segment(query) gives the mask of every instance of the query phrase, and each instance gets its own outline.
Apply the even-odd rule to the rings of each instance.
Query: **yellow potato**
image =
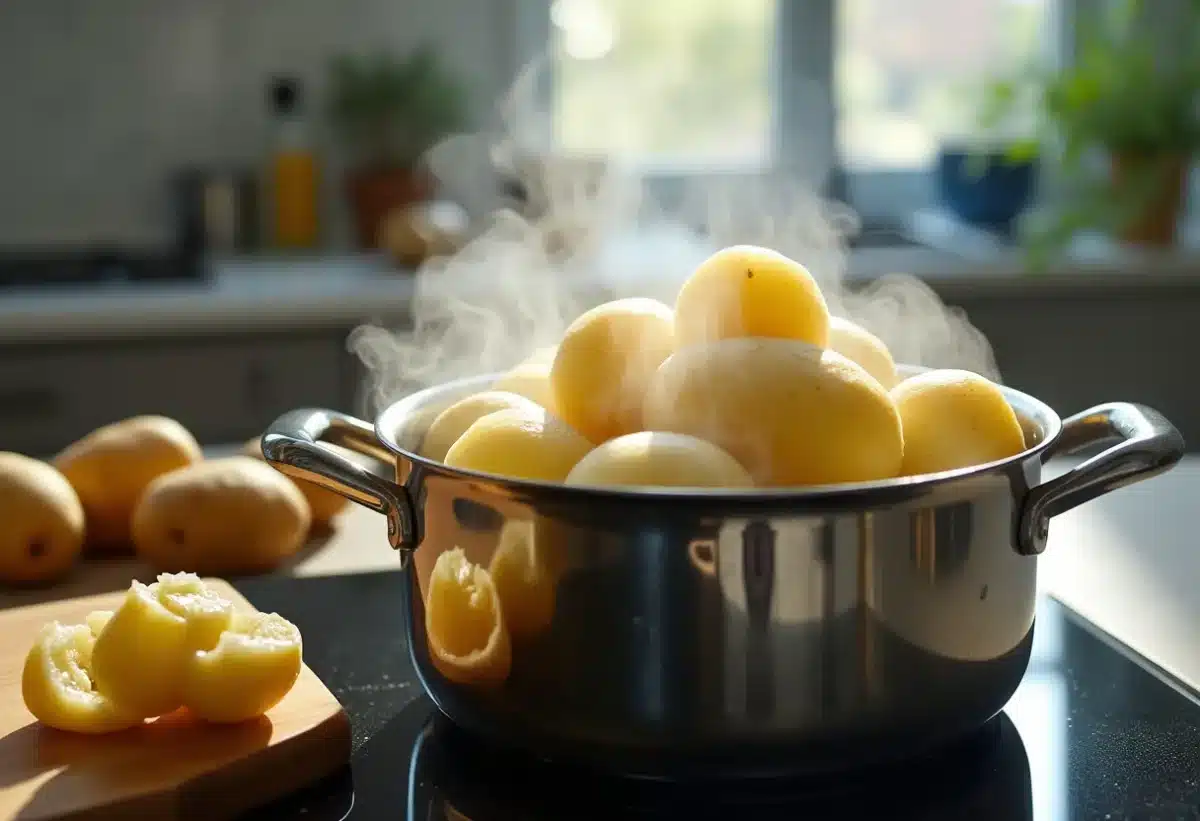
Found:
[[[642,403],[647,384],[660,364],[673,352],[673,316],[670,308],[655,300],[635,298],[612,301],[585,312],[568,327],[558,348],[549,374],[558,416],[596,444],[641,429]]]
[[[305,543],[312,516],[305,498],[293,482],[266,463],[242,455],[208,461],[162,476],[147,488],[133,515],[133,539],[138,556],[163,572],[191,571],[207,575],[228,575],[269,571],[294,554]]]
[[[198,576],[193,573],[159,574],[156,582],[149,586],[166,610],[186,620],[188,627],[187,643],[190,652],[210,650],[215,647],[223,632],[229,628],[233,615],[233,603],[213,590]]]
[[[213,723],[234,723],[248,720],[264,714],[282,700],[293,687],[302,670],[302,638],[297,627],[276,613],[236,613],[212,649],[196,653],[189,657],[183,679],[182,702],[194,716]]]
[[[19,454],[0,452],[0,582],[14,584],[42,583],[57,580],[72,568],[81,552],[84,538],[85,518],[83,509],[76,493],[64,476],[48,464]]]
[[[792,339],[826,347],[830,313],[814,277],[801,264],[779,253],[761,247],[741,245],[723,249],[707,259],[686,279],[677,296],[674,310],[676,345],[680,347],[738,337],[759,337]]]
[[[92,650],[91,665],[96,691],[123,712],[141,718],[152,718],[176,710],[182,703],[182,680],[188,656],[196,650],[191,642],[193,634],[186,617],[174,612],[162,602],[154,585],[145,585],[135,581],[131,585],[125,599],[97,636]]]
[[[312,524],[328,527],[336,516],[347,507],[349,501],[347,497],[308,481],[294,477],[287,476],[301,492],[308,504],[311,511]],[[257,437],[248,441],[243,448],[243,454],[259,460],[265,460],[261,446],[261,439]]]
[[[886,390],[890,390],[898,381],[894,360],[887,346],[877,337],[855,323],[841,317],[834,317],[830,319],[828,348],[846,357],[859,365],[878,381]]]
[[[489,390],[466,397],[452,404],[437,416],[426,431],[421,446],[421,455],[436,461],[443,461],[450,448],[473,423],[483,416],[501,410],[513,408],[524,408],[532,412],[538,405],[526,397],[505,391]]]
[[[493,686],[503,683],[511,672],[512,658],[511,638],[504,618],[495,584],[487,570],[468,561],[460,548],[454,548],[439,555],[431,572],[425,607],[427,639],[435,666],[449,679],[458,683]]]
[[[1025,450],[1024,436],[1018,418],[996,385],[984,377],[965,370],[946,369],[930,371],[908,378],[894,387],[891,393],[901,419],[905,440],[905,448],[902,475],[918,475],[978,465],[1010,457]]]
[[[526,398],[552,413],[556,412],[554,398],[550,383],[550,363],[540,361],[528,361],[515,367],[491,385],[490,390],[513,393]]]
[[[719,445],[749,471],[758,485],[804,486],[888,479],[899,475],[903,446],[899,416],[887,392],[859,366],[837,353],[794,340],[742,338],[682,349],[662,364],[646,397],[646,428],[689,434]]]
[[[578,461],[592,449],[592,444],[575,430],[540,407],[532,408],[512,408],[488,414],[475,421],[452,446],[446,455],[445,464],[450,467],[524,479],[562,482]]]
[[[130,545],[130,519],[135,506],[146,487],[159,476],[201,461],[202,455],[200,447],[190,432],[177,421],[161,416],[137,416],[101,427],[64,449],[52,462],[75,488],[86,515],[86,548],[89,552],[106,553],[128,552]]]
[[[94,735],[124,730],[142,723],[142,717],[125,710],[95,689],[92,673],[92,663],[96,634],[87,624],[66,625],[51,621],[42,628],[24,662],[21,681],[23,701],[31,714],[42,724],[62,731]],[[89,614],[88,621],[93,621],[93,614]]]
[[[586,455],[567,476],[566,483],[572,485],[609,486],[667,486],[682,487],[743,488],[753,486],[753,481],[747,471],[728,453],[712,443],[684,434],[661,432],[640,432],[612,439]]]

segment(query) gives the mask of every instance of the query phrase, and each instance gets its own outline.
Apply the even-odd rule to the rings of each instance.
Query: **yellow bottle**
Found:
[[[310,144],[301,106],[300,82],[293,78],[278,78],[271,85],[271,104],[277,127],[275,147],[269,168],[272,210],[272,234],[275,246],[285,249],[310,249],[317,246],[319,239],[318,197],[320,184],[318,161]]]

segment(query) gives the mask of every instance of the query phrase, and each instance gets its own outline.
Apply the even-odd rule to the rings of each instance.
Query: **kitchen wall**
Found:
[[[201,163],[252,163],[260,156],[269,133],[265,89],[272,74],[287,72],[304,78],[311,103],[319,101],[328,59],[335,51],[383,46],[405,49],[430,39],[469,83],[478,117],[486,117],[512,77],[515,0],[5,0],[0,3],[0,245],[113,240],[136,243],[168,239],[167,177],[178,166]],[[328,158],[326,208],[334,239],[345,239],[336,156]]]

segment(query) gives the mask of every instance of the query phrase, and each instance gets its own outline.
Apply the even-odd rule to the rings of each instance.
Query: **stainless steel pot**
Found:
[[[1179,432],[1155,410],[1124,402],[1098,406],[1062,421],[1043,402],[1008,388],[1005,395],[1021,417],[1029,449],[998,463],[924,477],[824,488],[687,492],[665,489],[587,489],[500,478],[447,468],[416,453],[431,417],[453,401],[488,386],[494,375],[424,389],[387,408],[373,425],[329,410],[297,410],[280,417],[263,437],[263,455],[283,472],[318,483],[387,516],[389,538],[406,570],[406,628],[412,661],[425,688],[440,709],[458,725],[539,755],[581,760],[632,774],[671,776],[817,771],[871,763],[921,752],[981,726],[1004,706],[1026,670],[1034,630],[1036,557],[1045,548],[1050,518],[1109,491],[1166,471],[1180,459],[1185,445]],[[425,597],[436,557],[458,545],[474,561],[487,567],[506,527],[528,527],[543,586],[527,593],[546,615],[535,629],[513,637],[511,670],[499,687],[448,679],[434,662],[427,642]],[[1094,447],[1106,448],[1061,476],[1041,482],[1045,459]],[[343,446],[380,462],[380,470],[364,466],[319,443]]]

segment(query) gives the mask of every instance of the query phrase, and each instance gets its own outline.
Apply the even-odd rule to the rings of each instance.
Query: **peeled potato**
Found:
[[[64,576],[73,566],[81,552],[84,538],[85,518],[82,506],[73,488],[62,474],[46,463],[15,453],[0,453],[0,582],[17,584],[49,582]]]
[[[121,707],[95,689],[93,680],[92,659],[97,633],[84,624],[64,624],[54,621],[45,625],[37,636],[23,666],[21,680],[23,702],[30,713],[43,725],[67,732],[95,735],[124,730],[142,723],[140,716]]]
[[[190,571],[206,575],[225,575],[261,572],[272,569],[294,554],[304,544],[311,521],[311,511],[302,494],[292,481],[262,461],[240,456],[211,460],[161,477],[148,487],[132,517],[133,537],[138,555],[158,570],[171,572]]]
[[[659,365],[673,350],[673,316],[670,308],[655,300],[635,298],[612,301],[585,312],[568,327],[558,348],[549,374],[558,416],[596,444],[641,429],[642,403],[646,387]]]
[[[839,354],[794,340],[741,338],[681,349],[660,366],[646,398],[646,426],[648,430],[684,433],[712,442],[725,450],[747,469],[758,485],[799,486],[880,480],[898,476],[904,451],[900,420],[889,394],[860,367]]]
[[[513,408],[523,408],[531,412],[537,409],[537,404],[523,396],[505,391],[490,390],[471,395],[452,404],[437,416],[426,431],[421,446],[421,455],[436,461],[443,461],[450,448],[473,423],[483,416],[501,410]]]
[[[96,637],[91,659],[92,674],[96,691],[126,713],[142,718],[156,717],[177,709],[182,703],[182,680],[188,657],[197,649],[192,643],[194,634],[185,615],[171,609],[159,598],[157,585],[147,585],[134,581],[120,606]]]
[[[978,465],[1006,458],[1020,453],[1025,447],[1024,436],[1018,418],[996,385],[984,377],[965,370],[945,369],[926,372],[909,378],[894,387],[891,393],[901,419],[905,441],[902,475],[917,475]]]
[[[640,432],[612,439],[589,453],[569,473],[565,483],[573,485],[608,486],[655,486],[733,488],[752,487],[753,480],[747,471],[727,452],[709,442],[684,434],[660,432]]]
[[[897,382],[896,367],[892,356],[886,345],[877,337],[855,323],[841,317],[831,317],[830,322],[828,348],[846,357],[859,365],[878,381],[886,390],[890,390]]]
[[[189,431],[176,421],[162,416],[137,416],[101,427],[66,448],[52,461],[74,488],[84,508],[87,523],[86,549],[95,552],[127,552],[130,547],[130,521],[133,510],[146,487],[159,476],[201,461],[202,453],[199,445]]]
[[[578,461],[592,449],[592,444],[575,430],[540,407],[505,409],[482,417],[475,421],[451,447],[445,456],[445,465],[452,467],[517,478],[555,482],[562,482]]]
[[[182,683],[182,701],[192,715],[212,723],[234,723],[248,720],[264,714],[282,700],[290,691],[302,672],[302,637],[296,626],[277,613],[236,613],[211,648],[192,654],[187,661]]]
[[[328,526],[337,515],[346,508],[349,502],[347,497],[305,480],[287,476],[302,493],[310,508],[313,525]],[[243,453],[253,458],[265,461],[263,457],[260,438],[255,438],[248,441],[243,448]]]
[[[550,363],[542,361],[528,361],[515,367],[491,385],[491,390],[512,393],[527,398],[552,413],[556,412],[553,392],[550,385]]]
[[[676,344],[680,347],[730,338],[753,337],[793,339],[824,347],[827,343],[829,316],[827,305],[814,278],[801,264],[777,252],[755,246],[739,245],[720,250],[703,262],[682,285],[674,306]]]
[[[430,574],[425,605],[426,631],[434,664],[447,678],[458,683],[491,686],[503,683],[511,671],[512,657],[511,640],[494,582],[487,570],[468,561],[460,548],[454,548],[439,555]]]

